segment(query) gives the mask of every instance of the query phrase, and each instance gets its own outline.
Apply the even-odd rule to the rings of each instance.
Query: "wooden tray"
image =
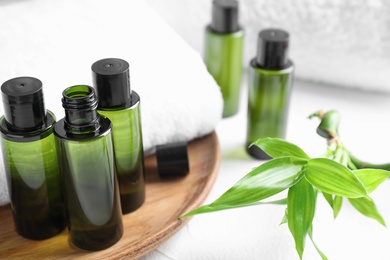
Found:
[[[190,173],[185,177],[167,180],[160,179],[157,174],[157,165],[155,156],[149,156],[145,158],[146,193],[146,200],[143,206],[132,214],[123,215],[124,234],[120,241],[113,246],[105,250],[93,252],[81,250],[70,246],[68,240],[68,230],[52,238],[41,241],[34,241],[25,239],[19,236],[15,231],[10,208],[9,206],[0,207],[0,259],[73,259],[77,258],[88,259],[136,259],[154,249],[181,228],[190,218],[182,219],[176,219],[181,215],[201,205],[207,196],[214,182],[218,172],[220,160],[220,153],[217,135],[214,132],[204,137],[190,142],[188,146],[188,152],[190,167]]]

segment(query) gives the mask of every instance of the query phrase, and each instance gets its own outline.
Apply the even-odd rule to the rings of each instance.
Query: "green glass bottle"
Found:
[[[113,127],[113,135],[117,173],[120,190],[121,205],[123,215],[137,210],[144,202],[145,198],[144,161],[140,107],[140,98],[138,94],[131,90],[129,76],[129,64],[125,60],[113,58],[98,60],[92,65],[93,81],[93,85],[97,92],[98,98],[98,112],[111,120]]]
[[[109,119],[101,116],[96,112],[97,100],[93,87],[80,85],[68,88],[63,91],[62,103],[65,110],[65,117],[57,122],[54,129],[64,193],[70,241],[74,246],[88,250],[99,250],[107,248],[116,243],[121,237],[123,233],[122,216],[119,200],[119,195],[115,173],[115,166],[111,123]]]
[[[240,27],[238,23],[238,2],[235,0],[214,0],[212,8],[212,20],[210,25],[205,28],[205,39],[204,58],[207,69],[220,87],[224,102],[223,117],[226,118],[235,115],[239,109],[240,91],[241,91],[243,48],[244,31]]]
[[[257,55],[250,63],[249,69],[248,88],[248,117],[246,145],[248,153],[253,157],[257,159],[269,159],[271,158],[256,146],[249,147],[250,144],[263,137],[272,137],[285,138],[290,94],[292,89],[294,66],[291,60],[288,59],[289,34],[285,31],[278,29],[266,29],[259,32]]]
[[[15,226],[18,234],[28,239],[39,240],[50,238],[62,232],[66,226],[64,207],[62,197],[59,171],[53,129],[56,119],[52,112],[45,109],[42,87],[42,82],[38,79],[30,77],[19,77],[7,81],[1,86],[4,114],[0,119],[1,141],[4,164]]]

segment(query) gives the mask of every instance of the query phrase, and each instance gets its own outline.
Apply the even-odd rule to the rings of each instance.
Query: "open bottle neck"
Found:
[[[63,92],[62,104],[65,110],[65,117],[64,124],[66,131],[72,134],[82,134],[95,133],[99,130],[100,126],[100,117],[96,110],[98,104],[95,92],[93,88],[89,86],[85,85],[77,85],[67,88]]]

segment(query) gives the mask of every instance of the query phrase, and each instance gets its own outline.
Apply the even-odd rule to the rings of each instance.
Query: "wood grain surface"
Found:
[[[17,234],[14,227],[11,211],[9,205],[0,207],[0,259],[131,259],[137,259],[154,249],[181,228],[190,218],[178,220],[179,216],[201,205],[204,201],[213,185],[218,172],[221,155],[217,136],[215,132],[204,137],[193,141],[188,144],[188,152],[190,168],[190,172],[187,176],[175,179],[160,179],[157,173],[157,163],[154,155],[145,158],[146,193],[146,201],[139,210],[123,216],[124,234],[120,241],[108,249],[93,252],[77,249],[69,244],[67,230],[52,238],[40,241],[27,240]]]

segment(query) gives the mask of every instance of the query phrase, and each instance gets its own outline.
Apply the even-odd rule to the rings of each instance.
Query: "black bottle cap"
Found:
[[[286,31],[278,29],[267,29],[260,31],[258,38],[257,53],[256,60],[256,64],[262,68],[269,69],[273,69],[277,70],[285,68],[288,63],[288,55],[289,35]]]
[[[212,19],[210,27],[214,31],[218,33],[226,34],[227,33],[231,33],[235,32],[239,30],[238,17],[238,1],[234,0],[214,0],[212,7]]]
[[[174,143],[156,146],[156,155],[157,159],[158,173],[161,178],[174,177],[178,177],[187,175],[189,171],[189,167],[187,147],[187,142],[178,142]]]
[[[131,91],[129,73],[129,63],[125,60],[114,58],[109,58],[96,61],[92,66],[93,86],[96,90],[98,98],[98,108],[123,108],[131,106]]]
[[[2,84],[1,89],[5,120],[11,129],[20,130],[34,130],[39,129],[44,125],[46,113],[43,96],[42,86],[42,82],[38,79],[31,77],[17,77],[9,80]]]

